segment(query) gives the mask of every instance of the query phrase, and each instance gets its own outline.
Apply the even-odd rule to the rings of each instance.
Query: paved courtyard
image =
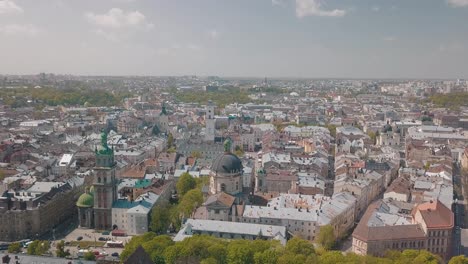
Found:
[[[71,256],[75,258],[78,256],[78,253],[81,248],[77,246],[66,245],[72,242],[77,241],[78,237],[84,237],[81,241],[83,243],[87,242],[91,246],[88,248],[82,248],[92,251],[98,251],[103,254],[111,255],[113,253],[117,253],[120,255],[124,248],[110,248],[105,246],[100,246],[98,245],[107,242],[105,241],[99,241],[100,238],[108,239],[110,241],[121,241],[125,244],[131,240],[132,236],[120,236],[118,237],[110,235],[103,235],[101,232],[97,232],[93,229],[88,229],[76,228],[63,239],[66,243],[65,250],[70,250]],[[51,247],[55,249],[56,240]]]

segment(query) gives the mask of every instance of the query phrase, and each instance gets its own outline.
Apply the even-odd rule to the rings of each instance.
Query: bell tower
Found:
[[[114,150],[107,145],[107,134],[103,131],[101,134],[101,146],[95,150],[96,164],[95,163],[93,184],[94,188],[94,225],[95,229],[104,230],[112,230],[112,205],[117,199],[117,180],[115,176],[115,171]]]
[[[206,107],[205,126],[206,124],[205,133],[205,141],[212,142],[214,142],[215,138],[215,122],[216,120],[214,116],[215,107],[213,103],[214,102],[209,101]]]

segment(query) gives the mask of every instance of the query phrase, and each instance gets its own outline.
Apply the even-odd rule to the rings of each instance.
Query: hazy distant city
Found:
[[[66,1],[0,0],[0,256],[2,264],[55,263],[94,263],[157,264],[196,263],[208,264],[395,263],[468,264],[468,85],[467,34],[468,0],[360,1],[313,0],[215,1],[150,1],[134,0]]]

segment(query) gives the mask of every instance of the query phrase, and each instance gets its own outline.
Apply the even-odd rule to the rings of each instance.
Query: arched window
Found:
[[[98,183],[101,183],[101,177],[98,177]]]
[[[220,186],[222,192],[225,192],[226,190],[226,184],[222,183]]]
[[[107,182],[107,177],[103,177],[104,184],[105,183]]]

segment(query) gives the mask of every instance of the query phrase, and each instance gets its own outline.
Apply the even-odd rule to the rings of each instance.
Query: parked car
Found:
[[[98,240],[101,241],[106,241],[107,239],[103,237],[99,237]]]
[[[115,252],[110,255],[114,257],[119,257],[119,253]]]
[[[84,239],[82,238],[84,237],[80,236],[78,238],[77,236],[77,241],[80,241]]]

